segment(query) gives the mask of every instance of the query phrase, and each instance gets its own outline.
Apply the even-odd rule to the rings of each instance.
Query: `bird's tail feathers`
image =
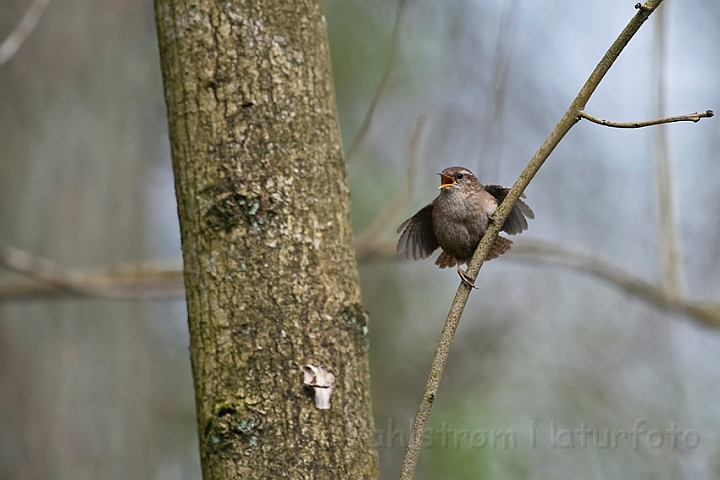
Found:
[[[501,236],[498,236],[493,244],[490,249],[485,261],[493,259],[498,257],[509,250],[514,242],[508,239]]]

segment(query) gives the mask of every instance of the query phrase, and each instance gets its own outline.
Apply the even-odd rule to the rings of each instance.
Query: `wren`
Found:
[[[482,185],[470,170],[457,166],[447,168],[439,174],[441,178],[440,193],[434,200],[400,225],[396,233],[402,232],[397,245],[397,253],[405,253],[406,258],[415,260],[428,258],[439,246],[443,251],[434,263],[441,268],[457,266],[457,272],[463,282],[470,287],[476,288],[471,278],[461,269],[461,265],[469,263],[490,222],[494,222],[492,215],[511,189],[495,184]],[[519,199],[502,226],[501,230],[511,235],[518,234],[528,228],[527,218],[534,219],[534,213],[525,202]],[[498,235],[486,256],[486,260],[491,260],[508,251],[513,241]]]

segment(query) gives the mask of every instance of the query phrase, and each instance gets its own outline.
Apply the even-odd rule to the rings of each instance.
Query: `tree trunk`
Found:
[[[323,4],[307,0],[238,0],[230,2],[155,0],[181,231],[202,467],[205,478],[378,478],[377,455],[374,448],[367,349],[367,314],[362,306],[349,217],[349,199],[340,142]],[[312,389],[303,386],[302,364],[323,365],[336,376],[329,410],[316,409]]]

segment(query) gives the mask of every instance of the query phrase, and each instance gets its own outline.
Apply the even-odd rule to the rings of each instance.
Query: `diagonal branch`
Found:
[[[707,110],[704,112],[697,112],[693,113],[644,121],[624,122],[620,122],[601,119],[583,111],[579,112],[580,117],[600,125],[617,128],[637,128],[686,121],[690,121],[696,123],[703,118],[710,118],[714,116],[714,112],[711,110]]]
[[[0,45],[0,66],[6,63],[9,59],[13,57],[25,41],[32,33],[35,29],[46,8],[51,0],[34,0],[15,29],[10,34]]]
[[[605,75],[628,43],[654,10],[661,4],[662,0],[649,0],[644,4],[636,4],[637,12],[600,61],[560,121],[527,165],[494,215],[495,220],[490,226],[483,237],[467,269],[467,275],[472,279],[476,278],[482,264],[507,217],[529,183],[555,148],[573,126],[579,121],[581,112]],[[452,304],[440,337],[424,392],[415,418],[401,471],[400,479],[412,479],[419,454],[424,433],[448,355],[450,346],[471,290],[467,285],[461,283]]]

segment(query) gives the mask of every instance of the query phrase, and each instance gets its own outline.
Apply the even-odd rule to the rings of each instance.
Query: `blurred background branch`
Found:
[[[92,271],[84,271],[68,268],[52,261],[32,255],[20,249],[0,244],[0,265],[26,276],[28,278],[0,278],[0,300],[40,298],[53,298],[76,296],[121,299],[143,299],[184,297],[183,274],[181,269],[170,268],[166,265],[146,263],[109,269],[105,268]]]
[[[547,263],[574,269],[594,276],[607,282],[628,294],[664,310],[680,313],[707,327],[714,328],[720,327],[720,302],[705,302],[669,294],[666,290],[625,269],[599,254],[569,245],[539,240],[523,239],[517,241],[506,257],[511,260],[533,263]]]
[[[519,16],[520,0],[504,0],[503,4],[493,53],[491,82],[486,92],[488,105],[483,132],[483,142],[481,150],[481,154],[478,158],[478,165],[485,164],[485,171],[492,177],[497,177],[504,144],[504,125],[509,75]]]
[[[656,170],[658,228],[657,233],[659,262],[662,274],[662,285],[667,295],[674,298],[679,298],[682,294],[685,283],[679,244],[680,240],[675,219],[675,207],[671,158],[667,129],[667,125],[661,124],[654,131],[654,154]],[[653,77],[655,81],[655,115],[660,118],[665,117],[666,107],[666,29],[666,8],[660,8],[656,19],[654,40]]]
[[[367,111],[366,112],[360,127],[345,155],[345,161],[350,167],[349,173],[352,174],[354,167],[351,165],[359,147],[362,143],[369,132],[377,106],[383,94],[391,74],[396,65],[399,47],[401,26],[405,13],[406,7],[408,0],[398,0],[395,20],[391,36],[391,45],[388,60],[380,81],[376,89]]]
[[[35,29],[50,1],[51,0],[34,0],[26,12],[17,26],[0,45],[0,67],[8,61],[19,50],[22,45],[32,33]]]
[[[57,298],[76,296],[122,299],[152,299],[184,297],[183,274],[181,269],[171,268],[166,264],[155,264],[151,263],[87,270],[70,269],[48,260],[36,257],[12,247],[0,244],[0,262],[4,267],[22,274],[28,278],[6,276],[0,277],[0,302],[38,298]],[[549,264],[573,269],[600,279],[628,294],[663,310],[682,314],[704,326],[712,328],[720,328],[720,302],[698,300],[685,297],[677,298],[651,282],[631,272],[599,254],[580,247],[549,241],[525,238],[516,240],[511,250],[499,259],[532,264]],[[357,259],[360,264],[397,261],[405,258],[396,253],[394,241],[382,241],[381,236],[392,223],[388,223],[389,216],[403,215],[402,210],[393,211],[389,209],[378,216],[377,224],[373,229],[379,233],[358,236]],[[414,139],[418,129],[416,124]]]
[[[415,193],[415,182],[418,166],[418,159],[422,157],[422,152],[424,141],[427,135],[427,118],[423,114],[415,120],[404,150],[404,161],[406,168],[407,185],[405,190],[397,188],[395,193],[376,216],[370,225],[357,235],[355,245],[357,259],[371,256],[376,252],[382,249],[383,242],[386,242],[386,236],[390,231],[394,231],[393,227],[404,213],[413,204]]]

